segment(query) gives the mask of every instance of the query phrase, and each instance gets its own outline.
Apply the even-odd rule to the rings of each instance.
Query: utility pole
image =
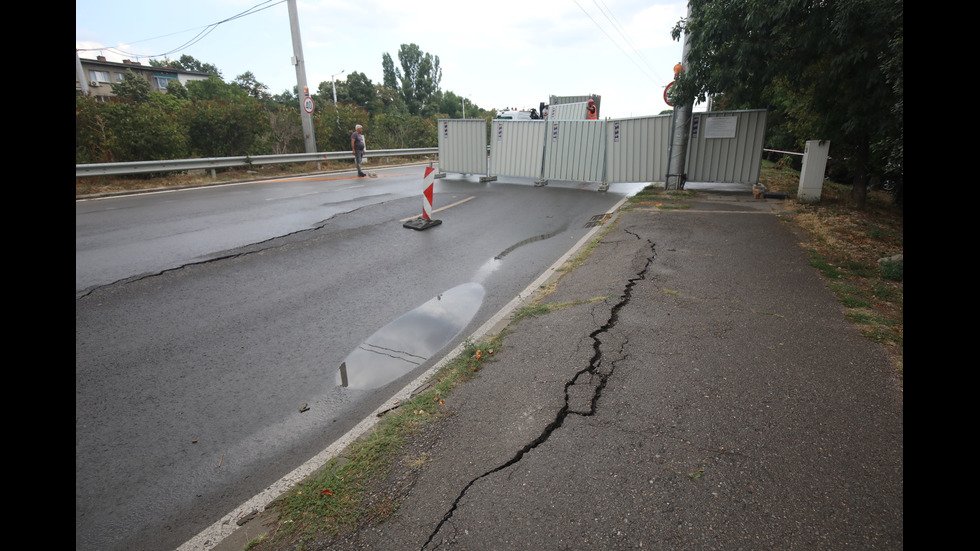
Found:
[[[85,73],[82,67],[79,55],[76,48],[76,74],[79,81],[81,92],[83,96],[88,97],[90,92],[89,91],[89,82]]]
[[[682,98],[678,105],[673,110],[673,122],[672,137],[669,154],[665,189],[683,189],[686,177],[685,171],[690,133],[691,118],[693,111],[693,99],[687,98]],[[686,31],[682,53],[682,71],[689,69],[688,62],[689,43]],[[687,18],[690,19],[690,4],[688,4],[688,11]]]
[[[294,54],[292,60],[296,70],[300,108],[306,153],[316,153],[316,142],[313,129],[312,116],[314,103],[310,96],[306,78],[304,57],[302,50],[302,44],[299,27],[296,0],[287,0],[293,47]]]

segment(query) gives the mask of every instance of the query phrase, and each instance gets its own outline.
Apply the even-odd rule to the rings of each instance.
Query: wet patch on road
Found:
[[[408,373],[426,361],[452,341],[470,322],[482,304],[485,293],[483,286],[478,283],[466,283],[448,290],[398,318],[379,330],[350,353],[341,365],[335,377],[336,385],[354,389],[372,389],[381,387]]]

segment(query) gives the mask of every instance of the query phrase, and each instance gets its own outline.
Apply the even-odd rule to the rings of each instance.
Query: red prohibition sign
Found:
[[[669,101],[668,97],[668,93],[669,89],[673,86],[675,81],[670,82],[665,88],[664,93],[664,100],[667,105],[673,107],[673,104]]]

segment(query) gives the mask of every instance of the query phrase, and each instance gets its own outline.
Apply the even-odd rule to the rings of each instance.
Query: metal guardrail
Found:
[[[174,160],[84,164],[76,164],[76,177],[134,174],[222,168],[303,162],[312,162],[349,159],[354,160],[351,151],[328,152],[293,154],[225,157]],[[438,154],[439,148],[415,148],[411,149],[367,150],[364,157],[384,157],[425,155]]]

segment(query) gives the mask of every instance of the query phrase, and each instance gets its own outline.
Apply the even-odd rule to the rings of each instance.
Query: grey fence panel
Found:
[[[493,120],[491,124],[490,163],[489,174],[494,175],[502,175],[533,178],[541,177],[547,127],[547,122],[540,120],[523,121],[505,120]]]
[[[697,113],[692,116],[691,138],[689,143],[687,167],[687,180],[698,182],[715,182],[757,184],[761,169],[762,153],[765,138],[766,110],[733,111]]]
[[[486,119],[438,119],[438,126],[439,169],[443,172],[448,172],[468,174],[487,174],[487,148]]]
[[[622,182],[665,182],[666,176],[670,143],[671,115],[658,116],[624,119],[615,119],[606,121],[606,158],[605,181],[609,183]]]
[[[604,182],[604,153],[605,145],[604,136],[605,122],[590,120],[580,121],[553,121],[549,120],[543,177],[545,179],[567,180],[589,182]]]
[[[601,111],[601,95],[593,94],[587,95],[563,96],[549,95],[549,103],[552,108],[556,105],[578,103],[582,103],[583,105],[590,99],[594,100],[597,108]]]
[[[553,105],[549,106],[548,120],[587,120],[587,102],[579,102],[577,103],[572,103]]]

